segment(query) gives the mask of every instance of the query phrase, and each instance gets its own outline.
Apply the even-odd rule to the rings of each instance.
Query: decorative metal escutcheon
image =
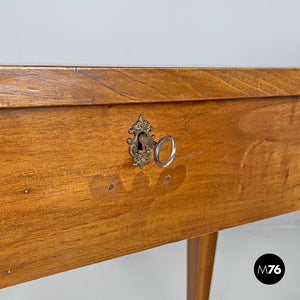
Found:
[[[144,165],[148,163],[150,158],[150,154],[154,151],[154,160],[156,164],[160,167],[164,168],[170,165],[174,159],[176,151],[176,144],[174,138],[168,135],[163,137],[158,142],[154,142],[155,136],[148,133],[154,129],[150,124],[150,123],[144,120],[143,115],[140,115],[137,122],[133,124],[131,128],[127,131],[131,134],[135,134],[133,138],[128,138],[127,142],[129,145],[129,152],[133,159],[133,164],[140,167],[142,169]],[[160,161],[159,156],[161,149],[163,145],[166,141],[170,141],[172,145],[172,149],[168,160],[164,163]]]

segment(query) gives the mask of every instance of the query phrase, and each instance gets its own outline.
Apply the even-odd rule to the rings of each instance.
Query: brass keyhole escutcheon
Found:
[[[140,115],[137,122],[136,121],[128,131],[130,134],[134,134],[134,138],[128,138],[127,142],[129,145],[129,152],[133,159],[133,165],[139,166],[142,169],[144,165],[148,163],[150,158],[151,153],[154,152],[154,160],[156,164],[160,167],[164,168],[170,165],[174,159],[176,151],[176,144],[174,138],[169,135],[163,137],[157,142],[154,141],[155,137],[154,135],[150,135],[150,131],[154,130],[149,122],[144,120],[143,115]],[[159,156],[161,149],[163,145],[166,141],[170,141],[172,145],[171,153],[167,161],[163,163],[160,161]]]

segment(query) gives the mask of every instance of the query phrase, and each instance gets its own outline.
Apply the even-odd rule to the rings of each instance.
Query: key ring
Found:
[[[154,152],[154,160],[157,165],[162,168],[164,168],[170,165],[174,159],[175,158],[176,150],[176,143],[173,137],[169,135],[162,137],[157,143]],[[172,147],[171,153],[167,161],[163,163],[160,161],[159,156],[161,149],[164,143],[168,141],[171,141]]]

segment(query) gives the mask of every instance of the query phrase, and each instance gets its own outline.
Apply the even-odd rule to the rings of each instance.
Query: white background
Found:
[[[300,2],[296,0],[260,0],[244,1],[238,0],[212,1],[116,0],[105,1],[97,0],[74,1],[62,0],[0,0],[0,64],[43,65],[143,66],[203,66],[300,67]],[[211,295],[211,300],[285,299],[292,300],[300,300],[299,272],[300,266],[300,212],[285,216],[220,232]],[[180,242],[56,275],[1,290],[0,300],[28,299],[33,300],[61,299],[154,300],[185,300],[186,286],[186,242]],[[273,252],[281,256],[286,264],[286,275],[276,286],[264,286],[256,280],[252,272],[254,263],[258,256],[268,252]]]
[[[0,64],[94,65],[137,66],[278,66],[293,67],[300,66],[300,34],[299,0],[223,0],[172,1],[156,0],[147,1],[139,0],[86,0],[82,1],[70,0],[0,0]]]

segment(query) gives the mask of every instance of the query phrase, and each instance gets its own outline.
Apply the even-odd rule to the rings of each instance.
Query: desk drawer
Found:
[[[289,97],[270,100],[254,99],[248,100],[116,105],[13,109],[0,109],[0,170],[1,220],[0,233],[0,287],[7,286],[156,246],[299,209],[300,181],[300,99]],[[177,152],[173,163],[164,170],[154,164],[153,159],[142,169],[132,166],[132,159],[128,152],[128,130],[141,113],[152,124],[157,139],[168,133],[176,139]]]

